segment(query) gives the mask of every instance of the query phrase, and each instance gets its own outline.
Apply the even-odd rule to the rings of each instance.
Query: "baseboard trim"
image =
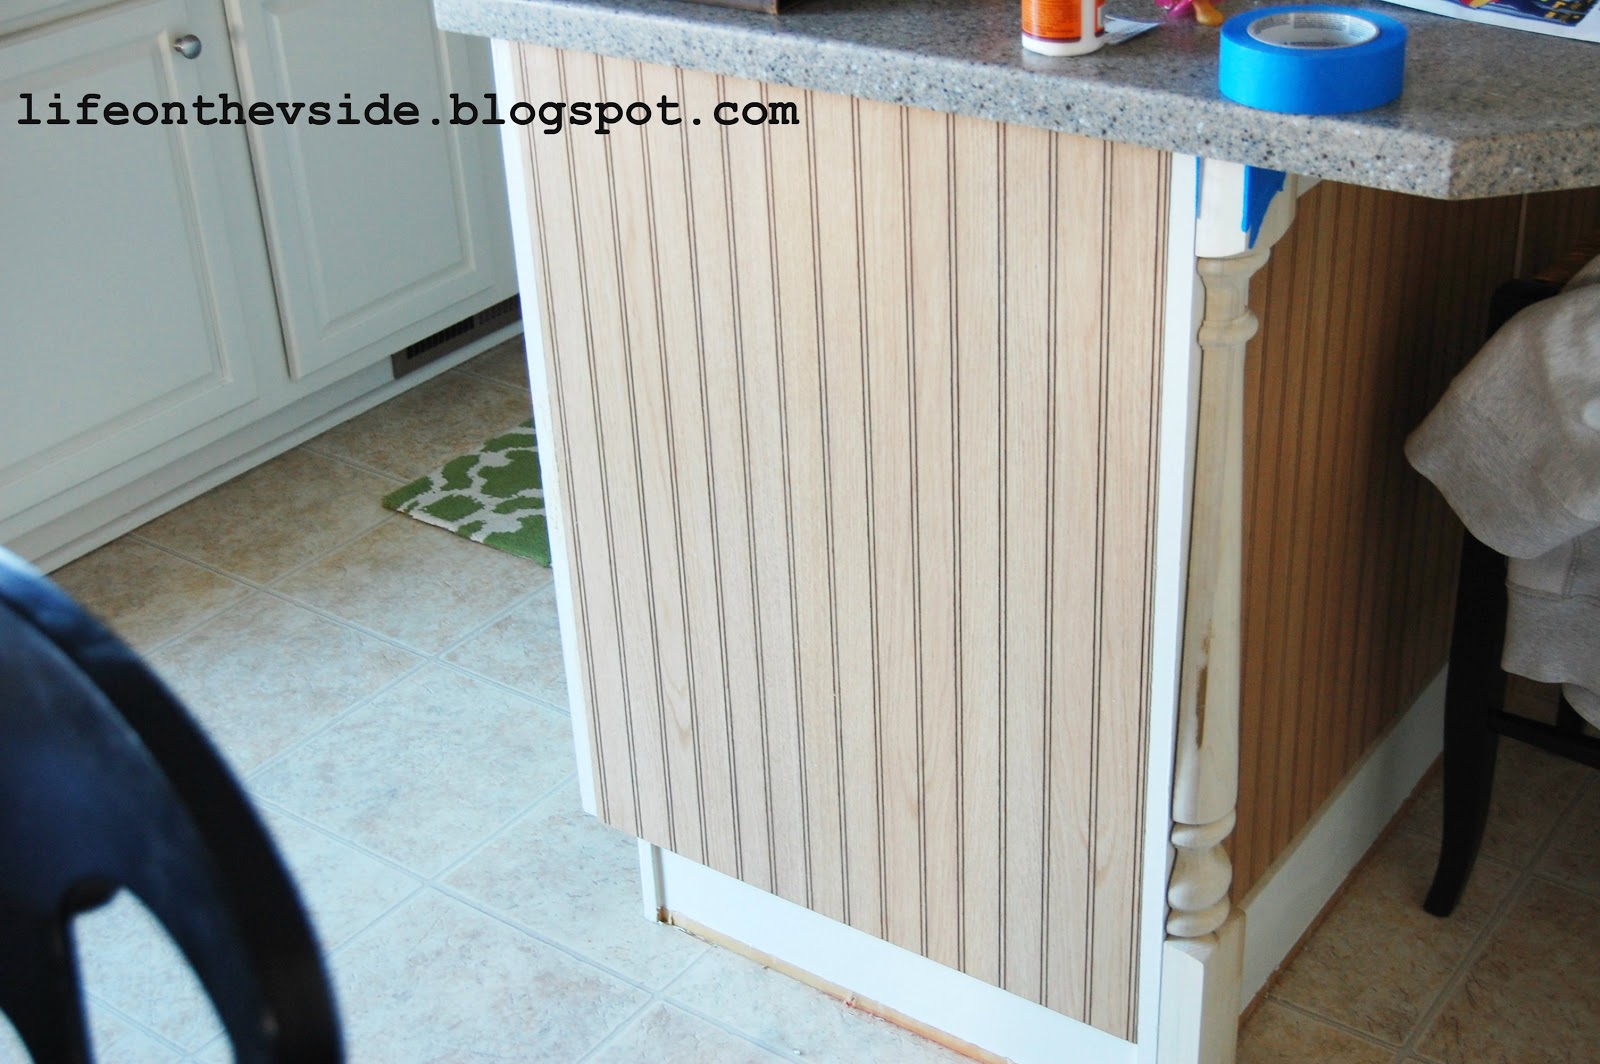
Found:
[[[512,322],[402,379],[394,379],[386,362],[265,416],[146,475],[80,505],[11,539],[5,546],[48,573],[133,530],[213,488],[430,379],[521,333],[521,322]]]
[[[1010,1060],[1020,1064],[1135,1064],[1138,1046],[666,851],[660,851],[660,902],[672,921],[723,944],[739,943],[739,952],[765,958],[780,970],[926,1036],[930,1028],[983,1053],[980,1059]]]
[[[1246,937],[1240,1003],[1246,1009],[1303,936],[1399,810],[1441,752],[1445,675],[1441,670],[1388,732],[1371,748],[1311,822],[1239,905],[1246,914]]]

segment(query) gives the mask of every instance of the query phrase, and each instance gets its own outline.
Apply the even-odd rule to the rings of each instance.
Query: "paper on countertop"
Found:
[[[1103,21],[1105,31],[1104,38],[1104,45],[1118,45],[1143,33],[1159,24],[1158,22],[1149,22],[1105,15]]]

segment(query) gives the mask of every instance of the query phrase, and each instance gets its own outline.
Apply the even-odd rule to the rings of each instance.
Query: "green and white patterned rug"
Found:
[[[488,440],[477,451],[449,460],[438,470],[384,497],[381,505],[466,538],[550,566],[550,549],[534,434],[531,419],[511,431]]]

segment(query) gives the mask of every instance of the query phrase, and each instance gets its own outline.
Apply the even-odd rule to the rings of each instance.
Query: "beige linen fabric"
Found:
[[[1457,377],[1431,413],[1406,441],[1406,454],[1412,465],[1436,485],[1473,535],[1509,557],[1507,637],[1502,662],[1504,669],[1540,681],[1567,685],[1568,701],[1593,724],[1600,726],[1600,570],[1600,260],[1588,262],[1560,294],[1529,307],[1503,326]]]

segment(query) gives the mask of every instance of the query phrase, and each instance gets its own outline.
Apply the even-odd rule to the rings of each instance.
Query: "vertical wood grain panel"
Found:
[[[876,721],[880,811],[879,836],[883,850],[884,938],[916,952],[923,952],[922,847],[918,766],[921,746],[917,732],[919,705],[916,624],[918,613],[914,583],[915,521],[912,474],[917,466],[910,425],[915,393],[911,381],[908,163],[906,139],[908,110],[868,100],[857,104],[864,328],[870,340],[866,351],[867,439],[875,663],[874,714]]]
[[[1247,496],[1244,675],[1239,825],[1234,835],[1235,897],[1242,897],[1319,809],[1364,753],[1439,669],[1447,653],[1459,527],[1438,494],[1407,467],[1401,450],[1405,435],[1421,420],[1460,365],[1481,345],[1489,292],[1512,273],[1520,202],[1516,197],[1448,204],[1325,182],[1303,197],[1296,223],[1252,283],[1251,303],[1263,325],[1250,347],[1246,402]]]
[[[726,695],[728,745],[738,829],[738,876],[769,891],[773,888],[774,856],[768,820],[768,780],[764,762],[765,740],[753,580],[748,457],[745,435],[745,399],[739,346],[741,317],[746,308],[739,297],[738,252],[732,232],[733,193],[729,186],[729,159],[725,140],[717,135],[684,138],[689,167],[691,238],[695,247],[696,294],[702,332],[702,394],[708,434],[707,453],[713,511],[711,530],[715,560],[716,595],[699,608],[716,610],[721,622],[721,672]],[[684,113],[709,114],[723,96],[718,78],[686,71],[681,80]]]
[[[772,212],[768,179],[771,169],[765,134],[760,128],[729,131],[730,218],[737,290],[743,433],[746,456],[751,581],[755,600],[755,638],[759,647],[756,681],[766,788],[764,796],[772,850],[773,892],[789,897],[804,896],[808,874],[805,850],[781,841],[804,838],[804,811],[798,746],[798,714],[794,648],[795,642],[788,534],[793,522],[788,505],[783,391],[784,349],[780,341],[781,302],[776,273],[776,218]],[[761,100],[761,87],[757,83],[728,79],[720,87],[723,99]]]
[[[916,534],[915,581],[918,634],[920,763],[919,770],[926,956],[949,967],[961,966],[961,876],[960,789],[948,783],[960,778],[957,663],[952,650],[957,644],[957,476],[954,256],[955,223],[953,189],[948,181],[910,180],[908,189],[913,360],[910,364],[913,411],[914,481]],[[953,118],[907,123],[908,174],[950,173],[953,159]]]
[[[669,127],[653,126],[646,129],[651,163],[649,193],[654,209],[654,233],[662,333],[662,362],[666,405],[671,413],[672,438],[660,444],[670,466],[671,510],[657,513],[661,537],[670,527],[672,546],[680,554],[680,594],[687,650],[689,705],[679,726],[672,749],[677,761],[693,763],[698,787],[699,853],[682,851],[720,869],[737,868],[740,844],[727,719],[727,692],[723,677],[721,612],[704,606],[716,596],[718,562],[712,530],[715,515],[703,387],[703,329],[698,308],[698,272],[693,235],[689,158],[682,141]],[[677,72],[648,65],[640,70],[647,98],[681,98],[684,92]],[[693,819],[687,810],[680,810],[679,820]]]
[[[1044,726],[1050,711],[1046,670],[1049,464],[1050,367],[1055,361],[1049,243],[1055,227],[1051,135],[1039,130],[1005,127],[1002,148],[1002,184],[1006,214],[1002,232],[1006,303],[1002,348],[1003,523],[1002,528],[1002,747],[1002,966],[1006,987],[1033,1000],[1043,999],[1043,898]]]
[[[537,227],[547,351],[571,351],[574,357],[550,361],[551,389],[560,400],[552,405],[567,475],[590,484],[604,484],[588,352],[591,346],[586,281],[589,256],[605,251],[603,240],[591,248],[581,232],[572,143],[563,137],[536,154],[530,171],[531,207]],[[609,820],[625,831],[635,824],[623,697],[622,670],[617,640],[591,641],[583,657],[584,682],[594,710],[589,714],[590,742],[595,755],[596,800]],[[617,630],[609,562],[611,543],[602,491],[569,492],[566,506],[574,618],[582,630]],[[565,98],[564,64],[556,53],[524,54],[525,91],[532,98]],[[622,779],[612,780],[613,770],[622,773]]]
[[[587,675],[602,818],[751,883],[1126,1038],[1136,1017],[1156,439],[1169,157],[1152,151],[688,72],[524,46],[525,90],[535,98],[679,99],[691,120],[722,99],[796,103],[800,127],[651,127],[528,139],[556,437],[547,456],[563,464],[578,657]]]
[[[874,694],[875,644],[872,613],[868,483],[865,316],[861,251],[862,220],[857,173],[860,147],[855,100],[817,94],[812,111],[813,162],[818,198],[818,245],[823,322],[821,350],[826,417],[830,528],[831,601],[841,740],[848,923],[873,935],[883,936],[883,878],[880,824],[876,706]]]
[[[1057,292],[1054,344],[1064,355],[1052,368],[1050,519],[1049,705],[1060,708],[1045,717],[1046,774],[1045,1005],[1071,1015],[1088,1015],[1088,936],[1095,877],[1089,832],[1093,822],[1095,739],[1094,705],[1099,622],[1098,567],[1074,562],[1099,555],[1100,418],[1085,415],[1098,410],[1103,382],[1104,312],[1110,282],[1103,270],[1107,212],[1084,211],[1083,204],[1105,203],[1109,145],[1079,151],[1058,139],[1054,144],[1057,172],[1056,219],[1073,218],[1073,225],[1056,224],[1051,289]]]
[[[1552,264],[1575,243],[1600,231],[1600,188],[1527,195],[1518,276],[1530,277]]]
[[[1100,520],[1100,621],[1092,841],[1095,876],[1091,911],[1089,1022],[1102,1029],[1132,1031],[1137,1007],[1138,904],[1142,855],[1143,787],[1129,787],[1126,768],[1143,761],[1147,742],[1148,642],[1151,605],[1155,477],[1129,475],[1154,466],[1164,303],[1166,218],[1148,205],[1168,203],[1169,159],[1162,152],[1113,144],[1107,198],[1111,222],[1105,243],[1108,281],[1103,372]]]
[[[609,383],[598,390],[604,412],[601,430],[616,461],[615,472],[608,471],[608,500],[615,539],[643,549],[616,551],[618,609],[623,621],[629,702],[629,729],[637,787],[636,806],[642,834],[663,834],[679,847],[673,815],[684,792],[673,787],[665,737],[667,705],[682,692],[673,690],[672,664],[683,661],[677,642],[682,629],[674,603],[678,586],[676,554],[646,533],[645,514],[652,491],[658,491],[666,448],[654,442],[667,440],[658,375],[661,357],[652,235],[646,196],[612,197],[610,220],[620,342],[594,344],[596,380]],[[636,172],[647,176],[642,138],[631,129],[602,143],[607,173]],[[614,60],[598,60],[593,71],[601,94],[620,95],[639,91],[634,65]]]
[[[653,591],[648,597],[654,614],[662,704],[662,742],[673,809],[670,829],[674,850],[706,859],[708,826],[703,798],[695,716],[698,699],[693,679],[694,645],[704,626],[699,618],[690,615],[686,587],[694,553],[686,538],[685,503],[705,495],[689,487],[674,458],[686,441],[698,440],[697,408],[679,400],[672,382],[672,353],[695,341],[689,266],[679,234],[686,231],[681,152],[660,126],[633,130],[646,187],[644,196],[624,200],[633,211],[643,204],[651,293],[635,292],[638,302],[649,301],[655,318],[640,327],[655,330],[654,356],[635,359],[633,382],[635,414],[655,428],[639,434],[642,446],[640,471],[646,511],[665,523],[646,538]],[[651,100],[676,91],[675,80],[667,70],[612,63],[610,76],[632,82],[638,97]],[[628,285],[633,292],[645,281],[637,277]],[[724,827],[719,834],[731,842],[732,830]],[[613,158],[614,171],[622,160]]]
[[[601,606],[600,617],[609,619],[618,632],[614,655],[608,659],[606,671],[616,670],[619,691],[604,727],[612,749],[624,749],[626,757],[613,760],[612,779],[630,781],[626,790],[608,790],[612,804],[637,833],[658,829],[654,816],[647,824],[642,810],[661,801],[661,766],[655,758],[638,759],[639,731],[647,729],[652,709],[630,664],[649,660],[640,644],[649,637],[640,631],[643,615],[636,605],[647,588],[639,570],[639,531],[635,525],[637,488],[633,474],[634,440],[622,377],[627,372],[626,327],[616,223],[611,196],[582,195],[583,176],[608,172],[608,141],[574,139],[569,154],[575,205],[588,345],[584,351],[589,389],[584,397],[593,413],[600,489],[597,521],[606,527],[610,549],[594,560],[607,563],[595,584],[609,588],[609,600]],[[564,88],[571,97],[594,98],[600,94],[599,59],[575,54],[562,63]]]
[[[802,737],[801,760],[806,792],[806,844],[810,865],[808,906],[839,921],[846,919],[841,728],[830,596],[831,516],[827,465],[822,360],[793,359],[784,369],[786,440],[796,614],[795,627]],[[793,353],[820,352],[822,304],[820,296],[818,212],[810,131],[816,128],[810,94],[771,85],[770,100],[797,104],[806,132],[802,137],[782,128],[769,131],[774,218],[801,220],[801,232],[782,225],[782,239],[777,239],[778,286],[783,296],[782,350]]]
[[[958,115],[954,120],[953,196],[956,227],[954,259],[957,326],[957,552],[959,573],[957,645],[962,871],[962,970],[998,985],[1004,980],[999,963],[1001,802],[999,720],[1002,710],[997,663],[1001,654],[1000,556],[1001,486],[999,358],[1003,307],[1000,268],[1003,209],[998,179],[1001,126]]]

